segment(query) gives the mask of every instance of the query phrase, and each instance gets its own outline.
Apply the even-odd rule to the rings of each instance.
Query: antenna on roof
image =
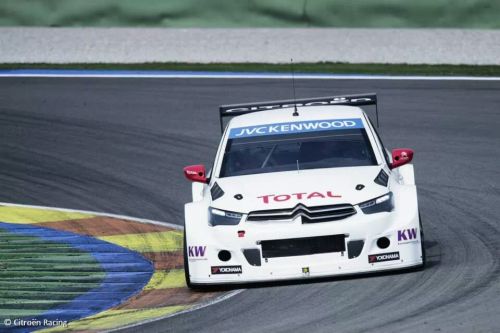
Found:
[[[297,111],[296,99],[296,95],[295,82],[294,73],[293,58],[291,58],[291,63],[292,81],[293,93],[294,107],[294,111],[292,115],[295,116],[299,116],[298,109]]]

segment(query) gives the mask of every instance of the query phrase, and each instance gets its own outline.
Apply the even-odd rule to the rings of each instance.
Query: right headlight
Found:
[[[359,204],[360,209],[362,210],[364,214],[370,214],[382,212],[389,212],[393,210],[394,206],[393,200],[393,196],[392,192],[388,192],[388,193],[379,197],[363,202]]]
[[[238,225],[242,217],[242,214],[234,212],[226,211],[210,207],[209,210],[209,223],[211,226],[224,225]]]

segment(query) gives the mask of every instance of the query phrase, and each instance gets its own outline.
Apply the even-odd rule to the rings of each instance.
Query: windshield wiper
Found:
[[[261,169],[265,167],[271,156],[275,150],[277,146],[278,145],[273,145],[272,149],[270,151],[263,162],[261,166]]]

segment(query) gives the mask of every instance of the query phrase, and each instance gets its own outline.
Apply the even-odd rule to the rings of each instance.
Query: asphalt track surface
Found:
[[[388,147],[412,147],[416,152],[414,161],[429,264],[425,271],[342,279],[333,279],[304,284],[283,284],[249,289],[223,302],[189,313],[148,324],[134,331],[165,332],[362,332],[495,332],[500,326],[500,232],[500,82],[302,80],[297,82],[297,98],[350,93],[378,92],[380,101],[381,135]],[[291,98],[291,82],[278,80],[210,79],[160,79],[0,78],[0,201],[103,211],[182,224],[183,204],[190,200],[190,185],[183,179],[181,168],[187,164],[211,163],[219,138],[217,105],[226,103]]]

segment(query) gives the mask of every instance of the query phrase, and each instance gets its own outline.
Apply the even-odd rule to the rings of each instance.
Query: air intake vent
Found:
[[[382,186],[387,187],[388,182],[388,178],[389,178],[387,174],[384,170],[381,170],[377,176],[374,180],[375,183]]]
[[[330,222],[346,218],[357,213],[352,205],[348,204],[343,204],[323,206],[308,207],[298,203],[294,208],[269,210],[255,211],[249,213],[246,221],[291,221],[300,215],[302,218],[302,223],[307,223]]]
[[[243,253],[249,264],[253,266],[261,266],[261,253],[259,249],[243,249]]]
[[[348,258],[351,259],[358,257],[362,251],[364,244],[364,240],[357,240],[353,241],[349,241],[347,244],[348,252]]]
[[[217,183],[216,184],[215,182],[210,191],[211,193],[212,200],[214,201],[223,196],[224,194],[224,192]]]
[[[339,235],[335,235],[289,239],[269,240],[261,241],[262,251],[262,257],[267,258],[286,257],[308,255],[326,253],[341,252],[345,252],[345,235],[341,234]]]

